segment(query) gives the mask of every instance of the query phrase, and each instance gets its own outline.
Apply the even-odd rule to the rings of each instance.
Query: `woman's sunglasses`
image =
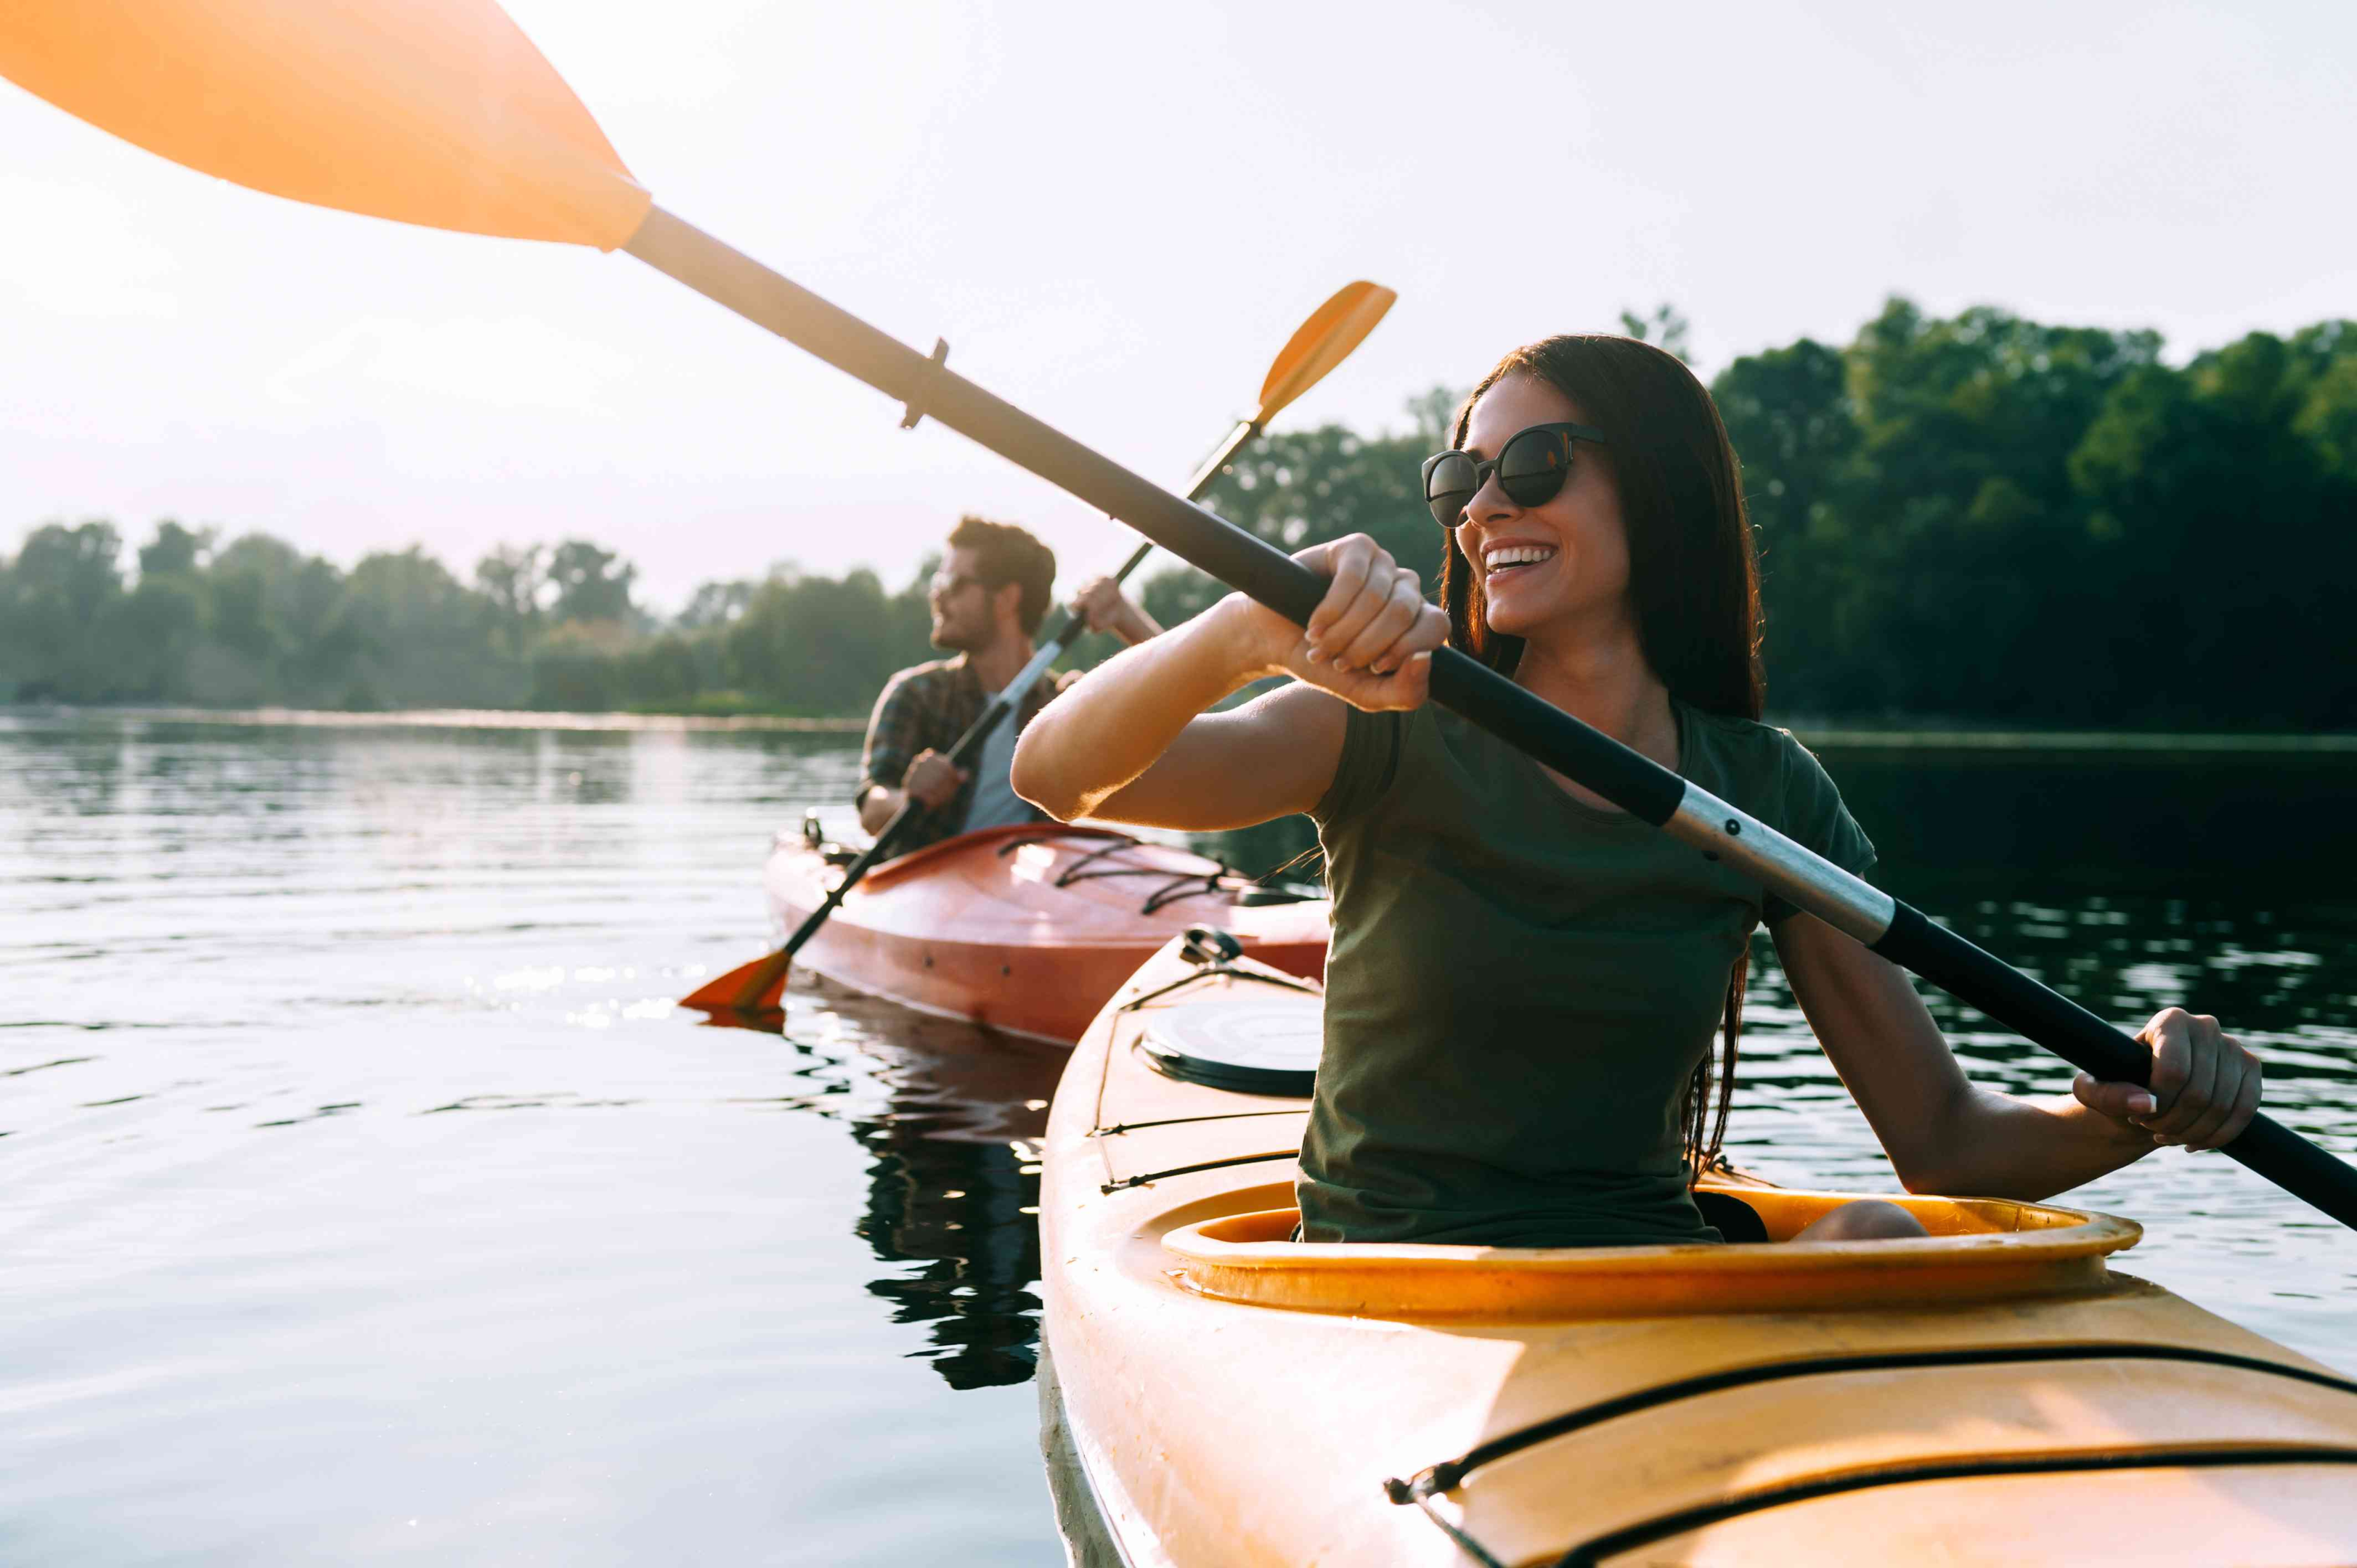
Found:
[[[1444,451],[1426,460],[1422,467],[1425,497],[1437,522],[1451,531],[1462,521],[1465,509],[1494,473],[1504,494],[1520,508],[1538,507],[1555,497],[1571,470],[1573,443],[1580,439],[1603,445],[1608,439],[1603,432],[1579,424],[1557,423],[1529,426],[1507,439],[1495,460],[1482,461],[1461,450]]]

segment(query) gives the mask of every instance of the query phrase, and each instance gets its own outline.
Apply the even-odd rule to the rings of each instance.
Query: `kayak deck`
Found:
[[[1204,1007],[1254,1014],[1265,1041],[1288,1008],[1312,1038],[1318,998],[1248,962],[1192,966],[1172,950],[1140,972],[1076,1049],[1050,1115],[1041,1205],[1052,1431],[1066,1437],[1092,1507],[1130,1562],[1181,1563],[1934,1561],[1947,1563],[2335,1563],[2357,1557],[2357,1384],[2105,1263],[2138,1235],[2132,1223],[2046,1206],[1900,1196],[1937,1234],[1915,1240],[1581,1250],[1305,1246],[1290,1242],[1291,1176],[1307,1103],[1178,1079],[1147,1041],[1188,1033],[1173,1015]],[[1731,1176],[1709,1185],[1759,1212],[1771,1238],[1852,1195],[1787,1193]]]
[[[1046,823],[991,829],[942,841],[875,866],[797,956],[797,968],[917,1010],[1062,1045],[1076,1040],[1105,1000],[1157,949],[1193,924],[1207,923],[1235,932],[1252,954],[1297,975],[1320,975],[1329,928],[1326,900],[1271,896],[1211,858],[1100,827]],[[821,904],[842,871],[800,832],[780,832],[763,875],[770,912],[781,930],[791,930]]]

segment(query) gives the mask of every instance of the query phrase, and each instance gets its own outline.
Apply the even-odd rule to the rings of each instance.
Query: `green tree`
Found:
[[[405,551],[375,553],[361,559],[347,580],[347,613],[361,651],[347,706],[503,705],[518,701],[523,694],[523,675],[498,658],[480,598],[462,585],[441,563],[415,545]]]
[[[118,610],[125,591],[119,564],[123,541],[112,522],[92,520],[73,527],[54,523],[38,528],[27,538],[9,573],[9,598],[5,616],[12,661],[21,672],[16,683],[19,699],[102,702],[116,697],[121,673],[113,638],[119,628]]]
[[[2341,467],[2335,424],[2357,413],[2344,400],[2357,358],[2357,333],[2321,331],[2287,341],[2261,332],[2198,357],[2182,371],[2152,366],[2116,388],[2071,457],[2071,472],[2091,505],[2093,529],[2110,545],[2110,710],[2139,722],[2340,726],[2357,722],[2357,701],[2344,674],[2356,650],[2341,600],[2357,567],[2357,479]]]
[[[555,624],[532,651],[530,706],[554,711],[604,712],[621,704],[625,695],[620,662],[626,638],[619,624],[611,621],[567,621]]]
[[[722,668],[729,686],[759,695],[784,711],[806,714],[863,713],[893,671],[933,656],[920,638],[911,646],[905,637],[907,625],[874,573],[859,569],[839,580],[810,576],[774,575],[757,589],[742,613],[719,632],[723,650]]]
[[[179,575],[194,577],[199,574],[204,555],[210,550],[214,537],[213,530],[191,532],[170,519],[157,522],[154,540],[138,550],[139,571],[142,577],[159,575]]]
[[[613,553],[587,541],[570,540],[557,545],[549,554],[545,578],[555,592],[550,614],[555,621],[611,621],[627,624],[631,618],[630,591],[637,569]]]
[[[622,654],[619,674],[621,689],[631,705],[647,708],[672,709],[693,704],[702,683],[704,671],[689,639],[674,630],[638,641]]]
[[[329,561],[304,553],[273,536],[249,532],[217,551],[205,570],[208,607],[206,635],[193,660],[192,681],[196,700],[218,703],[283,703],[331,704],[342,701],[353,679],[355,663],[363,651],[359,628],[350,613],[344,574]]]
[[[1862,554],[1871,539],[1854,534],[1853,485],[1861,435],[1841,353],[1805,338],[1789,347],[1738,360],[1716,379],[1712,390],[1741,466],[1743,489],[1760,550],[1763,601],[1770,607],[1766,639],[1772,702],[1796,692],[1829,711],[1886,706],[1892,685],[1873,670],[1857,670],[1849,651],[1877,628],[1876,584]]]
[[[682,629],[695,630],[726,626],[743,614],[760,585],[751,579],[707,583],[699,586],[677,620]]]
[[[547,585],[542,545],[513,546],[502,544],[482,557],[474,569],[474,588],[484,599],[496,642],[510,658],[523,659],[543,619],[542,598]]]

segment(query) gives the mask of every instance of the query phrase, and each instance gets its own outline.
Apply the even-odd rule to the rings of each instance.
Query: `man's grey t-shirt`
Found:
[[[969,832],[990,827],[1028,823],[1037,820],[1037,813],[1012,790],[1010,780],[1012,758],[1017,737],[1017,726],[1012,714],[999,723],[987,736],[974,766],[971,803],[962,831]]]

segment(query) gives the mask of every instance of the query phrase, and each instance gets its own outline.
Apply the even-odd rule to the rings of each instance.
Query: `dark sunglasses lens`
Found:
[[[1559,433],[1545,431],[1525,431],[1509,441],[1501,455],[1498,472],[1499,485],[1517,506],[1532,507],[1543,504],[1559,492],[1568,469],[1570,442]]]
[[[1474,462],[1463,454],[1452,452],[1437,458],[1426,477],[1426,496],[1434,518],[1444,528],[1454,528],[1460,520],[1463,510],[1480,487]]]

